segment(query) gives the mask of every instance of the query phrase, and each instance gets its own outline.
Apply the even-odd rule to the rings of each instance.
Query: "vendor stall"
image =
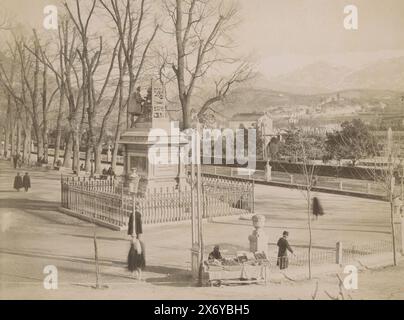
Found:
[[[224,257],[221,259],[211,259],[204,262],[204,279],[211,285],[238,284],[261,283],[267,284],[268,277],[269,262],[264,252],[250,253],[246,252],[242,252],[233,257]]]

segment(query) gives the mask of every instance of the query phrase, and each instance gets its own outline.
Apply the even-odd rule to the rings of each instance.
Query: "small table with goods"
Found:
[[[238,252],[235,257],[223,257],[221,260],[215,259],[204,261],[204,277],[210,286],[217,285],[242,284],[253,284],[251,283],[267,284],[269,277],[268,275],[270,263],[265,253],[261,252],[252,253],[248,252]]]

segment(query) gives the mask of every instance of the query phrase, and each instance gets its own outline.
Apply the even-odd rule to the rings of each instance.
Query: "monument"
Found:
[[[250,252],[254,253],[257,252],[264,252],[268,257],[268,237],[264,229],[265,223],[265,216],[261,215],[253,215],[252,219],[254,230],[250,236],[248,237],[250,245]]]
[[[164,88],[159,81],[152,81],[143,103],[142,112],[127,130],[121,135],[119,143],[124,146],[124,177],[125,185],[129,186],[134,168],[139,178],[138,194],[143,194],[160,190],[160,188],[175,188],[180,189],[186,182],[185,166],[180,160],[181,148],[187,144],[187,140],[181,140],[179,134],[179,130],[173,130],[170,121],[166,107],[165,92]],[[168,162],[160,161],[164,157],[169,160]]]

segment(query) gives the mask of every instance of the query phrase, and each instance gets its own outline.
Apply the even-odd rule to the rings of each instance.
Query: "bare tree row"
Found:
[[[88,1],[70,0],[61,3],[57,32],[30,30],[9,26],[0,32],[7,33],[9,39],[1,52],[0,61],[0,89],[3,97],[0,109],[2,115],[3,155],[7,157],[19,154],[25,163],[31,162],[32,145],[37,146],[36,162],[48,163],[50,144],[54,150],[53,165],[61,164],[78,172],[80,165],[80,151],[85,152],[85,169],[89,171],[93,159],[96,174],[101,172],[101,156],[105,143],[112,144],[112,166],[115,170],[118,153],[118,143],[121,132],[128,123],[126,111],[136,87],[148,78],[157,77],[170,90],[173,100],[178,102],[183,128],[191,127],[191,110],[196,109],[198,118],[202,119],[205,112],[224,100],[231,88],[251,78],[251,66],[231,53],[234,48],[231,31],[238,21],[238,8],[230,1],[209,0],[171,1],[167,0],[158,4],[150,0],[94,0]],[[194,103],[192,99],[196,92],[202,93],[202,98]]]

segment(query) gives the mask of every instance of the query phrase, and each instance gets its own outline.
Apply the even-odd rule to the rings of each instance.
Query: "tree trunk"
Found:
[[[42,109],[43,117],[42,136],[44,152],[44,159],[47,164],[48,162],[48,128],[47,107],[47,67],[48,66],[44,65],[43,71],[43,75],[42,96]]]
[[[119,145],[117,140],[115,140],[114,143],[112,153],[111,166],[113,171],[116,172],[117,161],[118,153],[118,147]]]
[[[37,158],[38,162],[44,155],[44,153],[43,142],[41,132],[38,132],[38,130],[34,130],[36,136],[37,142]]]
[[[5,133],[5,141],[3,153],[6,158],[8,158],[10,155],[9,149],[10,147],[10,137],[12,133],[12,121],[11,102],[11,96],[9,93],[7,96],[7,109]]]
[[[5,133],[3,151],[3,156],[7,159],[9,155],[8,149],[9,151],[10,137],[10,127],[9,123],[7,123],[6,122]],[[8,122],[8,119],[7,121]]]
[[[102,171],[102,144],[101,142],[97,144],[98,145],[94,148],[95,162],[95,172],[96,174],[100,174]]]
[[[61,130],[59,127],[57,130],[57,134],[55,144],[54,153],[54,157],[53,166],[56,166],[58,159],[59,161],[60,156],[60,152],[61,136]]]
[[[11,128],[11,157],[15,155],[16,153],[16,125],[14,121]]]
[[[391,214],[390,218],[391,222],[392,238],[393,256],[393,262],[394,266],[397,266],[396,249],[396,241],[394,225],[394,205],[393,201],[390,201],[390,208]]]
[[[44,124],[43,136],[42,141],[43,139],[43,149],[44,159],[47,164],[48,162],[48,150],[49,152],[48,145],[48,140],[47,127],[46,129],[44,128],[48,126]]]
[[[27,146],[26,147],[26,158],[25,158],[27,163],[30,164],[31,160],[32,152],[32,128],[31,119],[27,116],[26,115],[26,120],[25,133]]]
[[[75,173],[77,174],[79,173],[80,163],[80,134],[78,130],[74,133],[74,138],[73,157],[73,171],[77,172]]]
[[[16,153],[19,154],[20,154],[21,150],[22,139],[21,130],[21,124],[19,120],[17,122],[17,134],[16,141],[17,139],[16,146]]]
[[[62,127],[61,129],[62,121],[63,109],[65,98],[64,90],[65,89],[61,88],[60,93],[59,104],[57,121],[57,125],[56,129],[57,133],[55,145],[54,158],[53,166],[54,165],[55,167],[58,160],[59,160],[60,148],[62,132]]]
[[[22,159],[23,157],[23,162],[27,164],[29,163],[27,158],[28,150],[29,150],[28,147],[27,142],[28,144],[28,136],[26,132],[25,131],[23,142],[23,154]]]
[[[92,149],[88,142],[87,141],[87,146],[85,158],[85,170],[86,172],[90,172],[91,170],[92,151]]]
[[[188,109],[189,104],[187,104],[186,101],[182,107],[183,119],[183,128],[184,130],[190,128],[191,128],[191,124],[189,110],[188,111],[189,107]]]
[[[307,214],[309,234],[309,238],[308,257],[308,261],[309,275],[309,279],[313,278],[312,277],[312,270],[311,265],[312,261],[311,257],[312,249],[312,238],[311,219],[311,212],[310,208],[311,202],[311,193],[309,188],[307,191]]]
[[[73,142],[73,136],[72,132],[70,132],[67,139],[64,150],[64,154],[63,167],[68,168],[72,168],[72,164]]]

